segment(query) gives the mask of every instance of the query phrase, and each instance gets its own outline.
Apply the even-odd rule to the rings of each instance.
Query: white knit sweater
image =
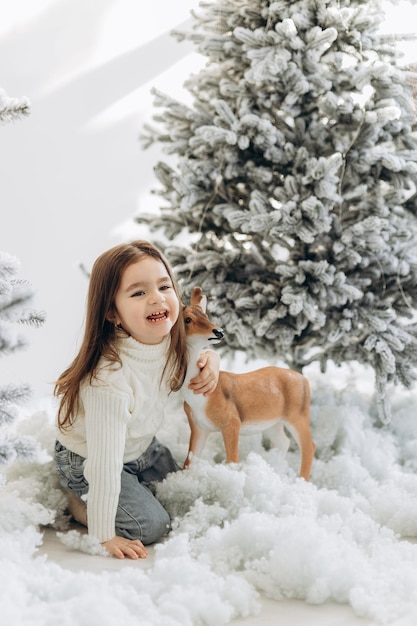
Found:
[[[161,385],[161,375],[166,362],[167,351],[169,346],[169,337],[158,345],[144,345],[130,337],[120,339],[119,350],[122,366],[103,361],[99,365],[97,380],[83,384],[80,391],[80,411],[71,430],[57,435],[59,440],[67,448],[86,458],[84,473],[89,485],[87,504],[88,526],[89,533],[103,542],[115,537],[115,519],[120,491],[120,479],[123,463],[137,459],[147,448],[163,422],[168,396],[168,386],[165,380]]]

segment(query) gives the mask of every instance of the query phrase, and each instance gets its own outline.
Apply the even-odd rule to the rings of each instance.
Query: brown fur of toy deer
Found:
[[[198,371],[196,363],[201,350],[210,343],[218,343],[224,337],[222,329],[210,321],[206,313],[206,299],[200,287],[193,287],[190,303],[183,311],[190,359],[186,379],[183,386],[185,401],[184,406],[191,430],[188,454],[184,466],[188,467],[194,456],[199,456],[210,432],[221,431],[224,442],[227,462],[239,464],[239,433],[246,431],[253,433],[267,431],[272,444],[286,454],[290,442],[284,431],[284,424],[297,441],[301,451],[301,462],[300,477],[308,480],[313,459],[315,447],[310,430],[310,391],[307,379],[300,373],[290,369],[272,366],[241,374],[220,371],[218,384],[215,390],[210,396],[206,397],[188,390],[188,382]]]

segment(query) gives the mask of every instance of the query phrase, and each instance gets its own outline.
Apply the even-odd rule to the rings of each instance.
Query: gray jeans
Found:
[[[116,535],[125,537],[129,539],[139,539],[146,545],[153,543],[167,533],[170,527],[170,519],[168,514],[154,495],[154,488],[153,483],[161,481],[170,473],[181,469],[173,458],[170,450],[154,438],[147,450],[136,460],[124,464],[121,475],[121,487],[115,522]],[[87,494],[89,486],[84,474],[84,458],[63,446],[60,442],[56,440],[55,447],[55,461],[61,485],[78,497]]]

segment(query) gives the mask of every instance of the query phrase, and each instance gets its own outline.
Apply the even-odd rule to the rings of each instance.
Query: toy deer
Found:
[[[300,477],[308,480],[313,459],[315,447],[310,430],[310,391],[307,379],[300,373],[290,369],[272,366],[241,374],[220,371],[218,385],[213,393],[206,397],[188,390],[188,381],[199,372],[196,363],[202,347],[220,342],[224,335],[222,329],[210,321],[206,313],[207,300],[199,286],[192,289],[191,302],[183,311],[189,354],[189,364],[183,390],[185,400],[184,407],[190,425],[191,431],[188,454],[184,466],[188,467],[193,457],[200,454],[210,432],[221,431],[225,447],[227,462],[239,463],[239,434],[246,431],[252,433],[267,431],[272,444],[281,449],[284,454],[288,451],[289,440],[284,431],[284,424],[295,438],[301,450],[301,462]]]

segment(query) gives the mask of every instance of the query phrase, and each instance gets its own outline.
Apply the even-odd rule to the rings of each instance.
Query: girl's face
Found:
[[[168,335],[178,318],[179,312],[179,302],[170,278],[164,264],[152,257],[146,257],[126,267],[123,273],[121,282],[115,298],[115,317],[111,319],[116,325],[120,324],[127,333],[142,344],[158,344]]]

